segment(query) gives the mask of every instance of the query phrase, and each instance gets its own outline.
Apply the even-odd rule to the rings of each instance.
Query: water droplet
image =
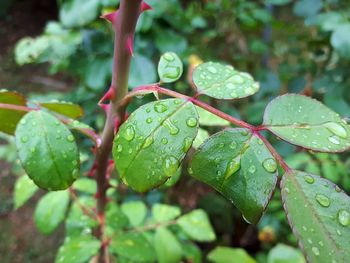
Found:
[[[152,123],[153,119],[150,117],[146,119],[146,123],[148,123],[148,124]]]
[[[217,69],[215,67],[211,66],[210,66],[207,68],[210,73],[215,74],[217,73]]]
[[[162,75],[167,78],[174,79],[178,78],[180,74],[181,73],[180,68],[176,67],[171,67],[173,68],[167,68],[167,71]]]
[[[345,139],[349,136],[348,135],[344,127],[341,125],[337,123],[333,122],[328,122],[323,125],[324,126],[330,131],[337,136],[338,136]]]
[[[248,131],[247,130],[243,130],[241,133],[242,136],[247,136],[248,135]]]
[[[222,142],[220,143],[219,143],[218,147],[221,148],[222,148],[226,145]]]
[[[260,139],[258,139],[258,143],[259,145],[263,145],[263,141]]]
[[[319,241],[318,243],[322,248],[324,245],[325,244],[321,241]]]
[[[34,147],[29,150],[33,153],[35,153],[36,149]]]
[[[166,119],[163,123],[162,125],[165,127],[167,127],[169,130],[171,135],[175,135],[179,133],[179,129],[169,120],[171,119]]]
[[[253,174],[254,173],[256,172],[256,167],[253,165],[251,165],[248,169],[249,172]]]
[[[153,144],[154,140],[152,136],[150,136],[146,138],[144,143],[142,147],[142,148],[146,148]]]
[[[241,165],[240,162],[240,156],[238,156],[232,160],[229,162],[228,162],[225,173],[225,180],[231,176],[239,170]]]
[[[337,228],[336,232],[340,237],[342,234],[340,230],[338,229]]]
[[[197,119],[193,117],[189,117],[191,118],[188,118],[186,122],[187,126],[192,127],[196,127],[197,123]]]
[[[336,136],[331,136],[327,139],[332,143],[338,145],[340,144],[339,138]]]
[[[72,135],[68,135],[67,138],[68,141],[70,142],[74,142],[74,136]]]
[[[263,161],[263,165],[264,169],[268,172],[273,173],[277,170],[277,165],[276,161],[272,158],[268,158]]]
[[[232,141],[229,146],[231,149],[236,149],[237,145],[238,144],[234,141]]]
[[[122,152],[123,148],[121,144],[118,144],[116,150],[117,148],[117,152]]]
[[[319,249],[316,247],[312,247],[312,252],[317,256],[321,255],[320,254]]]
[[[135,135],[135,131],[133,127],[132,126],[128,126],[126,129],[126,130],[124,134],[124,138],[128,141],[130,141],[134,139]]]
[[[307,231],[307,227],[306,226],[302,226],[302,229],[305,231]]]
[[[191,167],[189,167],[188,170],[187,170],[190,175],[194,174],[193,173],[193,171]]]
[[[183,149],[183,153],[184,152],[186,153],[190,148],[192,144],[192,140],[193,141],[191,137],[186,137],[184,141]]]
[[[285,187],[284,190],[286,193],[290,193],[290,191],[288,187]]]
[[[151,110],[148,106],[146,109],[147,114],[148,112],[149,114]]]
[[[304,179],[307,183],[312,184],[314,183],[314,178],[313,177],[309,175],[305,175],[304,178]]]
[[[156,103],[154,106],[154,110],[159,113],[163,113],[163,112],[167,111],[168,107],[162,103],[160,102]]]
[[[240,84],[244,83],[245,80],[244,79],[240,74],[236,74],[230,78],[230,82],[231,81],[234,83]]]
[[[173,156],[167,156],[165,159],[163,166],[164,171],[166,176],[171,176],[177,171],[179,164],[178,160]]]
[[[21,142],[24,143],[28,142],[29,139],[28,136],[22,136],[21,138]]]
[[[341,209],[340,211],[339,209],[338,216],[338,222],[343,226],[348,226],[350,223],[350,214],[347,210],[343,209]]]
[[[167,52],[168,53],[164,53],[163,56],[165,60],[170,61],[168,62],[174,61],[175,58],[174,57],[171,53]]]
[[[330,203],[330,202],[329,198],[322,194],[316,194],[316,199],[319,204],[324,207],[329,207]]]
[[[162,144],[166,145],[168,143],[168,139],[166,138],[162,138],[161,140]]]

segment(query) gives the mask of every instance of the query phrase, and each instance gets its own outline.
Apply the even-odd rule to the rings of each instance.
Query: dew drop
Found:
[[[268,172],[273,173],[277,170],[277,165],[276,161],[272,158],[268,158],[263,161],[263,165],[264,169]]]
[[[322,194],[316,194],[316,199],[319,204],[324,207],[329,207],[330,203],[330,202],[329,198]]]
[[[132,126],[128,126],[126,129],[125,133],[124,134],[124,138],[128,141],[132,141],[134,139],[135,135],[135,131],[133,127]]]
[[[337,218],[338,216],[338,222],[343,226],[348,226],[350,223],[350,214],[347,210],[343,209],[339,210],[338,214]]]
[[[222,142],[220,143],[219,143],[218,147],[221,148],[222,148],[226,145]]]
[[[171,53],[168,52],[163,55],[163,56],[165,60],[170,61],[168,62],[174,61],[175,58],[174,57]]]
[[[229,162],[228,162],[225,173],[225,179],[229,178],[231,176],[239,170],[241,166],[240,161],[240,156],[238,156],[232,160]]]
[[[173,156],[167,156],[165,159],[163,166],[163,170],[164,170],[166,176],[172,176],[177,170],[179,165],[179,161]]]
[[[193,117],[189,117],[191,118],[188,118],[186,122],[187,126],[192,127],[196,127],[197,123],[197,119]]]
[[[284,190],[286,193],[290,193],[290,191],[288,187],[285,187]]]
[[[168,143],[168,139],[166,138],[162,138],[161,140],[162,144],[166,145]]]
[[[190,175],[194,174],[193,173],[193,170],[190,166],[188,169],[189,170],[187,170]]]
[[[328,140],[332,143],[338,145],[340,144],[339,138],[336,136],[332,136],[328,137]]]
[[[256,167],[253,165],[251,165],[248,169],[249,172],[253,174],[254,173],[256,172]]]
[[[237,145],[238,144],[234,141],[232,141],[229,146],[230,148],[234,150],[235,148],[236,150]]]
[[[244,83],[244,79],[240,74],[236,74],[230,78],[230,82],[231,81],[234,83],[240,84]]]
[[[312,247],[312,252],[317,256],[321,255],[320,254],[319,249],[316,247]]]
[[[143,149],[147,148],[151,145],[153,144],[154,140],[152,136],[150,136],[146,138],[144,143],[142,147]]]
[[[151,123],[153,122],[153,119],[150,117],[146,119],[146,123],[150,124]]]
[[[179,133],[179,130],[177,126],[170,121],[170,119],[166,119],[163,123],[162,125],[167,128],[169,129],[171,135],[175,135]]]
[[[74,142],[74,136],[72,135],[68,135],[67,138],[68,141],[70,142]]]
[[[345,139],[349,136],[348,135],[344,127],[341,125],[337,123],[333,122],[329,122],[322,125],[324,126],[335,135]]]
[[[28,142],[29,139],[28,136],[22,136],[21,138],[21,142],[24,143]]]
[[[248,135],[248,131],[247,130],[243,130],[241,133],[242,136],[247,136]]]
[[[118,144],[116,150],[117,148],[117,152],[122,152],[123,148],[121,144]]]
[[[191,137],[186,137],[184,141],[183,149],[183,153],[184,152],[186,153],[190,148],[192,144],[192,140],[193,141]]]
[[[304,178],[304,179],[307,183],[312,184],[314,183],[314,178],[313,177],[309,175],[305,175]]]
[[[215,74],[217,73],[217,69],[215,67],[211,66],[210,66],[207,68],[210,73]]]
[[[33,153],[35,153],[36,149],[34,147],[29,150]]]
[[[162,103],[160,101],[158,104],[157,102],[154,106],[154,110],[159,113],[163,113],[163,112],[167,111],[168,107]]]

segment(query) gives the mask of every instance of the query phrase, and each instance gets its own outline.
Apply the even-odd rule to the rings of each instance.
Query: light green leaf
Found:
[[[256,263],[256,261],[243,249],[239,248],[221,247],[219,246],[213,250],[208,254],[208,258],[210,262],[219,263],[225,263],[229,262],[234,263]]]
[[[259,85],[248,73],[236,71],[232,66],[212,62],[209,62],[198,65],[194,70],[193,73],[193,81],[199,93],[208,95],[208,96],[219,99],[237,99],[247,97],[252,95],[256,93],[259,89]]]
[[[182,216],[177,220],[178,224],[182,229],[191,239],[204,242],[205,241],[212,241],[216,239],[216,236],[214,231],[209,221],[209,219],[207,215],[204,210],[200,209],[197,209],[187,214]]]
[[[199,123],[200,125],[209,126],[230,126],[230,122],[219,117],[210,112],[207,111],[197,106],[196,105],[196,109],[198,113],[199,117]]]
[[[17,125],[20,120],[26,113],[25,111],[22,111],[6,109],[0,107],[0,131],[6,133],[10,135],[13,135],[15,131]],[[4,90],[0,90],[0,103],[7,104],[17,105],[22,106],[26,106],[26,100],[23,95],[19,94],[20,93]]]
[[[289,246],[283,244],[279,244],[272,248],[269,252],[267,262],[268,263],[306,263],[306,262],[303,255],[299,250]]]
[[[278,97],[269,103],[265,110],[263,123],[269,130],[282,139],[293,144],[310,149],[325,152],[339,152],[344,151],[350,148],[350,127],[339,115],[328,108],[318,101],[305,96],[294,94],[289,94]]]
[[[22,39],[16,44],[15,51],[15,55],[16,63],[20,65],[23,65],[29,63],[37,62],[42,57],[44,52],[48,49],[49,45],[49,40],[46,36],[42,36],[37,38],[26,37]]]
[[[198,116],[193,104],[187,101],[179,99],[166,99],[144,105],[131,114],[127,121],[121,126],[113,144],[113,154],[114,160],[118,163],[117,168],[119,174],[123,181],[133,189],[140,192],[144,192],[151,189],[164,184],[167,179],[176,173],[181,162],[190,148],[197,133],[198,123]],[[139,167],[143,167],[142,171]]]
[[[152,215],[156,222],[166,222],[174,219],[180,215],[181,213],[181,211],[179,207],[162,204],[154,204],[152,208]]]
[[[341,56],[345,58],[350,59],[350,38],[349,33],[350,27],[350,23],[345,23],[345,24],[338,26],[333,32],[331,38],[331,43],[332,45],[339,54]]]
[[[206,139],[210,137],[210,134],[205,130],[201,128],[199,128],[198,131],[197,135],[192,145],[194,149],[195,148],[196,149],[202,145]]]
[[[154,249],[147,239],[141,234],[133,232],[127,233],[121,233],[113,238],[110,247],[113,252],[119,256],[121,256],[131,260],[134,262],[152,262],[156,260],[156,255]]]
[[[29,177],[41,188],[52,190],[62,190],[67,188],[72,184],[79,174],[79,153],[73,136],[69,130],[57,119],[51,115],[42,111],[33,111],[28,113],[23,117],[18,125],[15,133],[17,150],[22,164]]]
[[[15,209],[19,208],[29,199],[37,192],[38,188],[33,182],[27,175],[23,175],[16,180],[14,194],[14,199]]]
[[[113,232],[115,232],[129,225],[129,220],[128,216],[123,213],[122,209],[120,209],[117,205],[113,203],[109,203],[107,206],[106,211],[106,225],[111,228]],[[138,216],[136,214],[136,213],[134,215]],[[130,216],[130,211],[129,214]]]
[[[131,202],[126,202],[121,205],[121,209],[123,213],[127,216],[132,226],[137,226],[141,225],[144,221],[146,217],[147,213],[147,208],[145,204],[143,202],[139,201],[129,201]]]
[[[97,190],[97,186],[96,181],[91,179],[82,177],[82,178],[77,179],[73,184],[73,189],[77,190],[78,191],[88,193],[93,195],[95,194]]]
[[[163,190],[169,188],[173,186],[180,180],[182,173],[182,166],[179,166],[178,170],[159,188]]]
[[[51,102],[43,102],[39,103],[40,106],[50,110],[51,111],[67,117],[75,119],[81,117],[84,113],[83,109],[79,106],[79,105],[67,102],[61,101],[53,101]]]
[[[154,239],[155,248],[157,256],[157,262],[162,263],[176,263],[181,262],[182,254],[182,248],[180,243],[170,230],[164,227],[159,227],[156,231]]]
[[[160,78],[161,81],[165,83],[169,83],[174,82],[180,78],[183,72],[183,66],[182,62],[175,52],[165,52],[161,57],[158,66],[158,74]]]
[[[156,69],[154,64],[153,61],[146,57],[138,54],[136,54],[133,58],[131,62],[131,66],[129,80],[129,87],[134,88],[142,85],[154,83],[155,82],[157,78],[156,73]]]
[[[68,191],[57,191],[55,192],[50,192],[41,198],[36,207],[34,215],[34,220],[37,227],[40,232],[44,234],[49,234],[53,232],[59,225],[63,220],[65,216],[69,201],[69,195]]]
[[[265,209],[276,185],[277,179],[277,164],[270,152],[260,139],[253,135],[246,129],[227,129],[216,134],[209,138],[197,151],[194,155],[189,167],[189,173],[195,178],[206,183],[213,187],[231,201],[242,213],[245,219],[252,223],[257,223]]]
[[[287,173],[283,176],[281,184],[282,192],[282,198],[289,222],[294,233],[298,238],[300,247],[304,250],[308,262],[326,263],[335,262],[347,262],[350,257],[350,244],[349,240],[350,232],[350,198],[338,187],[329,181],[318,176],[298,171],[292,171],[291,173]]]
[[[184,256],[188,262],[195,263],[201,263],[203,262],[202,257],[202,252],[200,248],[196,245],[194,243],[188,242],[182,242],[182,247],[184,255]]]
[[[97,255],[101,245],[101,242],[92,236],[86,236],[82,235],[84,236],[74,237],[75,238],[68,237],[65,239],[64,244],[60,247],[57,255],[56,256],[55,263],[82,263],[86,262],[91,258],[96,255]]]

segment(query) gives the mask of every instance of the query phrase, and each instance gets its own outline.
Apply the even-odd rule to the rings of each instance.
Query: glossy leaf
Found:
[[[294,171],[284,175],[281,182],[282,194],[282,198],[289,222],[295,235],[297,236],[300,246],[304,251],[309,262],[325,263],[334,262],[347,262],[350,257],[350,199],[339,187],[327,180],[315,175],[306,173],[299,171]]]
[[[59,191],[55,192],[50,192],[41,198],[36,207],[34,215],[34,220],[38,230],[44,234],[49,234],[53,232],[59,225],[63,220],[65,216],[69,201],[69,195],[68,191]]]
[[[180,215],[181,213],[181,211],[179,207],[162,204],[154,204],[152,208],[152,215],[156,222],[166,222],[174,219]]]
[[[75,237],[71,238],[71,237],[66,238],[64,244],[60,247],[57,255],[56,256],[55,263],[82,263],[86,262],[94,256],[97,255],[101,245],[101,242],[93,236],[81,235],[83,236]]]
[[[214,231],[211,225],[208,217],[204,210],[198,209],[194,210],[187,214],[182,216],[177,220],[178,224],[187,235],[192,239],[198,241],[212,241],[216,239],[216,236]]]
[[[27,175],[23,175],[16,180],[14,194],[14,199],[15,209],[19,208],[29,199],[37,192],[38,188],[33,182]]]
[[[270,250],[268,256],[267,263],[306,263],[303,254],[297,249],[283,244],[279,244]]]
[[[193,148],[197,149],[198,148],[203,144],[206,139],[210,137],[210,134],[205,130],[201,128],[199,128],[198,131],[197,135],[192,145],[193,147]]]
[[[145,204],[143,202],[139,201],[129,201],[131,202],[126,202],[121,205],[121,209],[124,214],[126,215],[129,220],[131,225],[133,226],[137,226],[141,225],[144,221],[146,217],[147,213],[147,208]]]
[[[180,243],[171,231],[164,227],[159,227],[156,231],[154,238],[155,249],[157,256],[157,262],[162,263],[176,263],[181,262],[182,254],[182,248]]]
[[[83,109],[79,106],[79,105],[67,102],[59,101],[54,101],[52,102],[43,102],[39,103],[40,106],[50,110],[51,111],[67,117],[75,119],[81,117],[84,113]]]
[[[56,118],[49,114],[41,111],[32,111],[24,116],[17,127],[15,134],[16,138],[16,144],[21,162],[29,177],[41,188],[52,190],[62,190],[67,188],[72,184],[79,174],[79,153],[73,136],[69,130]]]
[[[113,238],[110,245],[111,250],[119,256],[121,256],[133,261],[134,262],[153,262],[156,258],[156,254],[153,247],[149,242],[141,233],[130,232],[128,233],[121,233]]]
[[[189,173],[197,179],[206,183],[213,187],[231,201],[242,213],[245,219],[252,223],[257,223],[265,209],[276,185],[277,179],[277,164],[273,157],[261,140],[253,135],[246,129],[227,129],[216,134],[209,138],[196,152],[190,164]]]
[[[219,99],[237,99],[247,97],[252,95],[256,93],[259,89],[259,85],[248,73],[236,71],[232,66],[212,62],[209,62],[198,65],[194,70],[193,73],[193,81],[199,93],[208,95],[208,96]]]
[[[158,66],[158,74],[160,78],[161,81],[165,83],[169,83],[174,82],[180,78],[183,72],[183,66],[182,62],[175,52],[165,52],[161,57]]]
[[[226,121],[228,120],[223,119],[216,115],[201,108],[196,106],[196,109],[198,113],[199,117],[199,124],[205,126],[230,126],[230,122]]]
[[[318,151],[327,152],[339,152],[344,151],[350,148],[350,126],[337,114],[316,100],[301,95],[293,94],[288,94],[276,98],[268,104],[264,114],[264,124],[269,130],[282,139],[299,146]]]
[[[170,177],[175,174],[182,160],[185,156],[191,145],[197,133],[198,123],[198,117],[194,105],[190,102],[178,99],[168,99],[159,101],[152,102],[142,106],[130,115],[128,119],[120,128],[119,132],[115,138],[113,145],[113,156],[116,163],[118,172],[123,181],[133,189],[140,192],[144,192],[161,185]],[[142,172],[139,167],[143,167]]]
[[[13,135],[15,131],[16,127],[16,126],[20,120],[26,113],[25,111],[13,110],[1,108],[1,105],[0,108],[0,131],[8,134]],[[15,92],[4,90],[0,90],[0,103],[7,104],[17,105],[22,106],[26,106],[26,101],[24,97],[20,94]]]
[[[208,258],[210,262],[217,263],[225,263],[229,262],[236,263],[256,263],[256,261],[243,249],[239,248],[221,247],[217,247],[208,254]]]

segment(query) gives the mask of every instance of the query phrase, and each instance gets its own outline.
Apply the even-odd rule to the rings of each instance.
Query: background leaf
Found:
[[[267,262],[270,263],[306,263],[306,262],[303,255],[299,250],[289,246],[282,244],[278,244],[273,248],[269,251]]]
[[[15,209],[19,208],[29,199],[37,192],[38,188],[33,182],[27,175],[23,175],[16,180],[14,193],[14,197]]]
[[[239,248],[221,247],[217,247],[208,254],[208,258],[210,262],[219,263],[225,263],[229,262],[236,263],[256,263],[256,261],[243,249]]]
[[[79,105],[67,102],[59,101],[55,101],[51,102],[43,102],[39,103],[39,105],[54,112],[65,116],[74,119],[81,117],[84,113],[83,109],[79,106]]]
[[[131,202],[126,202],[121,205],[121,209],[124,214],[126,215],[129,220],[131,225],[133,226],[137,226],[141,225],[144,221],[146,217],[147,213],[147,208],[145,204],[143,202],[139,201],[129,201]]]
[[[152,208],[152,215],[156,222],[166,222],[174,219],[180,215],[181,213],[181,211],[179,207],[167,205],[165,204],[154,204]]]
[[[171,231],[164,227],[159,227],[156,231],[154,239],[155,246],[155,250],[157,255],[157,262],[162,263],[176,263],[181,262],[182,254],[182,248],[180,243],[177,239],[172,233]]]
[[[175,52],[165,52],[161,57],[158,66],[158,74],[160,78],[161,81],[165,83],[169,83],[174,82],[180,78],[183,72],[183,66],[182,62]]]

